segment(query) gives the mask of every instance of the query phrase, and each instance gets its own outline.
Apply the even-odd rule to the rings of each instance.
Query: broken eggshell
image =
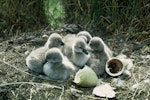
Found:
[[[108,83],[103,83],[105,84],[102,84],[98,86],[96,86],[93,90],[92,94],[96,95],[96,96],[110,98],[114,98],[116,93],[113,89]]]
[[[92,87],[97,85],[98,79],[98,78],[96,74],[92,69],[87,66],[83,67],[85,68],[79,70],[76,74],[73,82],[80,86],[85,87]]]
[[[116,57],[114,57],[110,59],[106,62],[106,66],[105,67],[106,73],[113,77],[120,76],[118,75],[124,74],[122,73],[126,70],[124,69],[129,69],[127,70],[131,69],[131,68],[133,65],[133,63],[131,59],[127,58],[126,57],[126,56],[122,54],[123,55],[119,55]]]

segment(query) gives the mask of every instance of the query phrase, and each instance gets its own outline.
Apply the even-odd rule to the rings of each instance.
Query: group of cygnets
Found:
[[[109,48],[100,37],[92,37],[88,31],[80,31],[80,32],[75,35],[76,34],[69,34],[65,36],[61,36],[60,34],[56,33],[52,33],[49,37],[47,41],[44,46],[41,47],[34,50],[27,56],[26,60],[26,64],[29,69],[39,74],[45,75],[45,77],[51,80],[62,81],[66,80],[71,76],[73,75],[74,76],[78,70],[84,68],[82,67],[87,66],[91,68],[99,76],[103,75],[105,72],[105,67],[106,63],[111,56],[112,58],[112,52]]]

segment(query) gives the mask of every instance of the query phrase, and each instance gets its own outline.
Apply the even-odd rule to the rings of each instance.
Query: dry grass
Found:
[[[142,0],[144,1],[138,0],[134,1],[132,0],[128,0],[124,1],[120,0],[77,0],[76,1],[72,0],[62,0],[62,3],[64,7],[66,14],[66,21],[70,23],[74,23],[83,25],[86,28],[84,29],[92,30],[93,28],[96,30],[101,29],[99,28],[103,27],[108,31],[117,34],[123,33],[126,34],[134,34],[137,32],[141,32],[146,31],[150,32],[149,28],[150,26],[150,12],[149,14],[150,7],[149,0]]]
[[[16,30],[19,35],[20,33],[18,32],[23,31],[34,30],[39,28],[47,23],[47,20],[45,15],[44,6],[44,2],[41,0],[0,0],[0,32],[1,36],[4,36],[13,35]]]
[[[43,41],[40,41],[43,34],[48,34],[52,33],[45,30],[42,30],[38,32],[32,33],[21,33],[20,30],[26,31],[29,29],[33,29],[47,23],[47,19],[44,12],[43,4],[41,0],[0,0],[0,36],[5,35],[14,34],[18,34],[8,40],[0,42],[0,100],[22,100],[59,100],[95,100],[109,100],[106,98],[101,98],[93,96],[92,93],[93,88],[83,88],[78,86],[73,83],[71,79],[66,82],[60,83],[43,79],[37,77],[32,73],[26,72],[27,68],[25,64],[25,52],[33,49],[43,45]],[[128,0],[124,1],[120,0],[62,0],[63,7],[66,13],[66,22],[70,23],[81,24],[83,27],[91,32],[94,37],[96,35],[101,36],[100,31],[101,27],[110,32],[114,34],[109,37],[105,35],[104,40],[106,40],[109,46],[114,52],[116,54],[118,54],[124,49],[126,55],[134,60],[134,66],[131,71],[133,76],[124,82],[126,83],[123,87],[114,89],[117,93],[115,99],[120,100],[150,100],[150,86],[149,82],[145,82],[150,78],[150,58],[149,60],[150,49],[149,44],[146,45],[144,41],[140,49],[138,50],[134,50],[133,44],[138,45],[138,43],[150,38],[150,29],[149,31],[150,23],[150,15],[149,11],[150,9],[149,0]],[[60,13],[51,12],[56,16],[50,16],[53,21],[52,21],[51,25],[55,25],[57,19]],[[113,78],[108,76],[104,81],[110,83]],[[139,88],[132,89],[134,84],[139,84]],[[113,86],[115,84],[110,84]],[[52,10],[55,11],[55,9]]]
[[[0,99],[3,100],[17,100],[15,99],[22,100],[20,99],[29,100],[72,100],[70,99],[77,100],[109,100],[106,98],[101,98],[93,96],[92,93],[93,88],[83,88],[78,86],[73,83],[71,79],[66,82],[61,83],[47,80],[37,77],[32,73],[26,72],[27,68],[25,64],[25,52],[29,50],[32,50],[44,44],[39,44],[40,41],[43,34],[48,34],[49,36],[50,32],[49,31],[47,32],[42,30],[38,32],[34,33],[26,33],[26,36],[20,35],[17,36],[12,38],[11,40],[7,40],[0,43],[1,48],[0,49]],[[132,48],[129,46],[132,45],[134,41],[131,41],[127,42],[128,46],[124,49],[128,49],[127,53],[124,53],[129,57],[133,59],[134,59],[134,66],[131,71],[133,75],[129,79],[125,81],[125,85],[120,88],[116,88],[115,91],[117,92],[116,97],[115,99],[120,100],[149,100],[150,95],[150,91],[149,87],[150,85],[147,81],[146,83],[145,80],[150,78],[150,70],[149,68],[150,64],[150,60],[148,56],[150,52],[150,47],[145,45],[141,49],[136,51],[132,51]],[[117,37],[113,36],[110,38],[106,37],[110,44],[109,45],[112,50],[116,53],[118,54],[124,47],[124,42],[122,43],[117,42],[116,38]],[[107,77],[104,81],[112,84],[111,85],[111,86],[115,86],[115,85],[111,83],[112,77]],[[132,86],[137,83],[141,85],[140,86],[139,88],[132,89]],[[13,41],[13,43],[11,42],[9,41]]]
[[[49,24],[49,26],[54,27],[60,25],[64,22],[65,23],[73,23],[78,24],[84,27],[84,29],[88,30],[89,31],[95,35],[100,34],[106,31],[109,31],[103,34],[106,34],[110,32],[114,34],[124,34],[134,36],[132,35],[139,34],[143,34],[141,33],[146,32],[150,33],[149,26],[150,28],[150,12],[149,14],[150,7],[149,0],[135,0],[137,1],[129,0],[124,1],[120,0],[99,0],[101,1],[93,0],[79,0],[73,1],[75,0],[47,0],[43,1],[39,0],[26,0],[28,1],[20,0],[1,0],[0,3],[0,32],[1,36],[4,35],[13,34],[14,31],[17,31],[18,34],[20,34],[20,31],[24,31],[33,30],[39,28],[41,28],[41,26]],[[64,19],[64,11],[65,13],[65,22]],[[61,1],[62,5],[61,6],[60,2]],[[150,37],[149,35],[148,38]]]

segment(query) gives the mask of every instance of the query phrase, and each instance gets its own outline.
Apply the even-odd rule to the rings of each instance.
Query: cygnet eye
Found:
[[[62,47],[64,44],[65,46],[64,42],[61,42]]]
[[[63,40],[56,40],[55,42],[59,44],[59,45],[63,45],[65,44],[61,41]]]
[[[90,43],[90,47],[93,47],[95,45],[92,43]]]
[[[48,55],[51,55],[47,53],[46,55],[46,59],[50,59],[52,57]]]
[[[84,48],[80,47],[78,48],[82,49]]]

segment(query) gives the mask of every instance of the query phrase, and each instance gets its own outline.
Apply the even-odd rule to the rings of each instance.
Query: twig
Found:
[[[20,69],[19,69],[16,67],[10,64],[9,63],[2,60],[0,60],[0,62],[1,62],[17,70],[28,75],[36,77],[38,77],[34,75],[26,72]]]
[[[62,97],[64,93],[64,86],[62,86],[62,91],[60,96],[58,100],[62,100]]]
[[[106,17],[102,16],[99,17],[103,18],[108,24],[111,24],[111,20],[110,22]]]
[[[32,100],[33,93],[32,89],[34,88],[31,88],[30,91],[30,96],[29,100]]]
[[[138,89],[139,88],[137,88],[134,93],[132,97],[132,100],[134,100],[134,98]]]
[[[138,83],[138,82],[135,77],[133,73],[134,67],[136,66],[134,66],[132,70],[132,75],[136,83]]]
[[[95,100],[109,100],[106,98],[96,97],[92,96],[85,96],[85,98]]]
[[[15,51],[17,50],[13,47],[15,49],[14,52],[20,56],[24,58],[26,57],[17,51]]]
[[[73,92],[83,94],[84,92],[80,90],[74,88],[70,88],[70,91]]]
[[[13,82],[11,83],[0,84],[0,87],[11,85],[15,85],[24,84],[36,85],[40,85],[49,86],[51,88],[63,89],[61,87],[49,84],[42,83],[30,82]]]

